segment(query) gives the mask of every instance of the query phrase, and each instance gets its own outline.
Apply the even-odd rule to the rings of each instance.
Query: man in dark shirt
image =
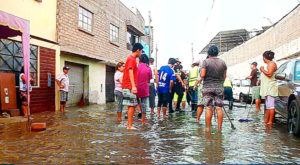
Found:
[[[204,104],[206,108],[206,113],[205,117],[206,123],[206,130],[210,130],[211,126],[211,121],[214,105],[216,108],[217,115],[218,121],[218,129],[220,132],[222,128],[223,116],[223,109],[222,111],[223,105],[224,91],[223,84],[226,77],[227,68],[226,64],[222,59],[218,58],[217,57],[219,52],[217,47],[213,45],[209,48],[208,52],[209,58],[203,61],[202,69],[200,75],[203,80],[203,87],[202,92],[203,94]]]
[[[182,101],[184,94],[185,89],[183,85],[182,84],[183,81],[183,84],[186,79],[186,78],[185,74],[182,71],[182,65],[178,65],[180,66],[176,66],[176,68],[174,68],[174,69],[176,73],[174,74],[178,74],[177,77],[180,76],[181,80],[177,78],[174,85],[174,91],[178,96],[176,108],[176,111],[183,112],[180,107],[180,105]]]
[[[174,113],[173,106],[172,107],[174,96],[174,94],[177,93],[178,97],[178,103],[179,101],[181,102],[183,95],[184,90],[182,91],[182,89],[183,87],[183,90],[185,86],[183,80],[181,79],[180,72],[181,74],[180,69],[180,65],[181,63],[177,57],[176,61],[176,64],[174,66],[174,70],[176,78],[177,81],[174,84],[172,91],[170,95],[169,102],[169,113]],[[181,107],[177,107],[176,111],[181,111],[180,108]],[[181,83],[182,88],[181,88],[177,88],[180,86],[179,83],[180,85]],[[182,93],[182,97],[181,95]]]
[[[259,73],[257,67],[257,62],[253,62],[251,65],[251,71],[252,69],[250,76],[246,77],[246,79],[250,79],[251,80],[252,92],[252,101],[255,100],[256,104],[256,110],[259,111],[260,111],[260,102],[261,104],[260,95],[260,86],[258,84],[258,75]]]

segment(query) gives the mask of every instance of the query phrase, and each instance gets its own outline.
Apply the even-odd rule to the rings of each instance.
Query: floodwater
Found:
[[[224,113],[223,132],[217,132],[217,123],[214,118],[211,132],[205,132],[204,113],[202,115],[200,124],[195,123],[195,118],[196,114],[190,112],[170,114],[168,120],[159,119],[155,116],[146,115],[151,122],[143,125],[135,118],[134,123],[137,130],[129,131],[125,128],[128,121],[124,120],[120,123],[116,121],[116,114],[112,103],[104,106],[90,106],[83,108],[69,108],[65,114],[49,112],[32,115],[34,122],[43,121],[47,122],[47,130],[40,132],[29,132],[27,128],[26,122],[18,123],[0,124],[0,163],[57,164],[96,164],[100,163],[143,164],[191,163],[240,163],[244,164],[251,163],[300,163],[300,138],[297,138],[292,135],[287,133],[285,124],[280,120],[277,121],[272,129],[266,129],[263,123],[263,112],[256,113],[253,108],[249,116],[253,121],[246,123],[239,123],[237,119],[246,118],[247,112],[242,105],[229,112],[230,117],[234,119],[233,123],[237,129],[232,131],[229,122]]]

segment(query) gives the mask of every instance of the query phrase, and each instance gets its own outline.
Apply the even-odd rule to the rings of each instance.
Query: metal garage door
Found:
[[[114,99],[114,77],[115,69],[114,67],[106,66],[106,102],[112,102],[116,101]]]
[[[69,94],[69,102],[68,100],[67,105],[68,107],[72,106],[76,106],[80,100],[83,95],[84,91],[83,80],[84,71],[84,67],[83,65],[66,62],[66,66],[70,67],[69,73],[68,73],[70,81]]]

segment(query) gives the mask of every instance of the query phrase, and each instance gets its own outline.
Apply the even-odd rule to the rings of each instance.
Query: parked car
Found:
[[[300,60],[289,60],[280,66],[277,71],[275,77],[277,79],[277,83],[279,92],[279,96],[276,100],[275,104],[276,114],[280,114],[283,117],[287,119],[287,123],[288,127],[287,128],[290,133],[292,133],[297,136],[300,136]]]
[[[252,91],[250,85],[250,80],[246,80],[234,79],[232,82],[233,97],[235,101],[236,100],[242,102],[251,102],[252,96]]]

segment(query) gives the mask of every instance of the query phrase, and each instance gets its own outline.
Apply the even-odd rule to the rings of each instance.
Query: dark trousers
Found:
[[[149,106],[150,108],[154,108],[155,106],[155,87],[154,83],[150,83],[149,86]]]
[[[186,96],[187,103],[190,104],[191,100],[191,93],[189,89],[186,93],[187,93]]]
[[[176,109],[180,109],[180,105],[182,101],[184,93],[184,88],[181,86],[176,86],[178,87],[174,87],[176,88],[175,91],[175,92],[178,96],[177,102]]]
[[[224,87],[224,94],[225,100],[232,101],[233,101],[233,93],[232,88],[228,87]]]
[[[178,96],[177,105],[176,104],[177,109],[180,109],[180,104],[181,104],[184,93],[184,89],[183,87],[178,85],[179,86],[174,86],[172,90],[172,93],[170,94],[169,103],[169,110],[173,110],[172,102],[173,102],[175,92]]]

